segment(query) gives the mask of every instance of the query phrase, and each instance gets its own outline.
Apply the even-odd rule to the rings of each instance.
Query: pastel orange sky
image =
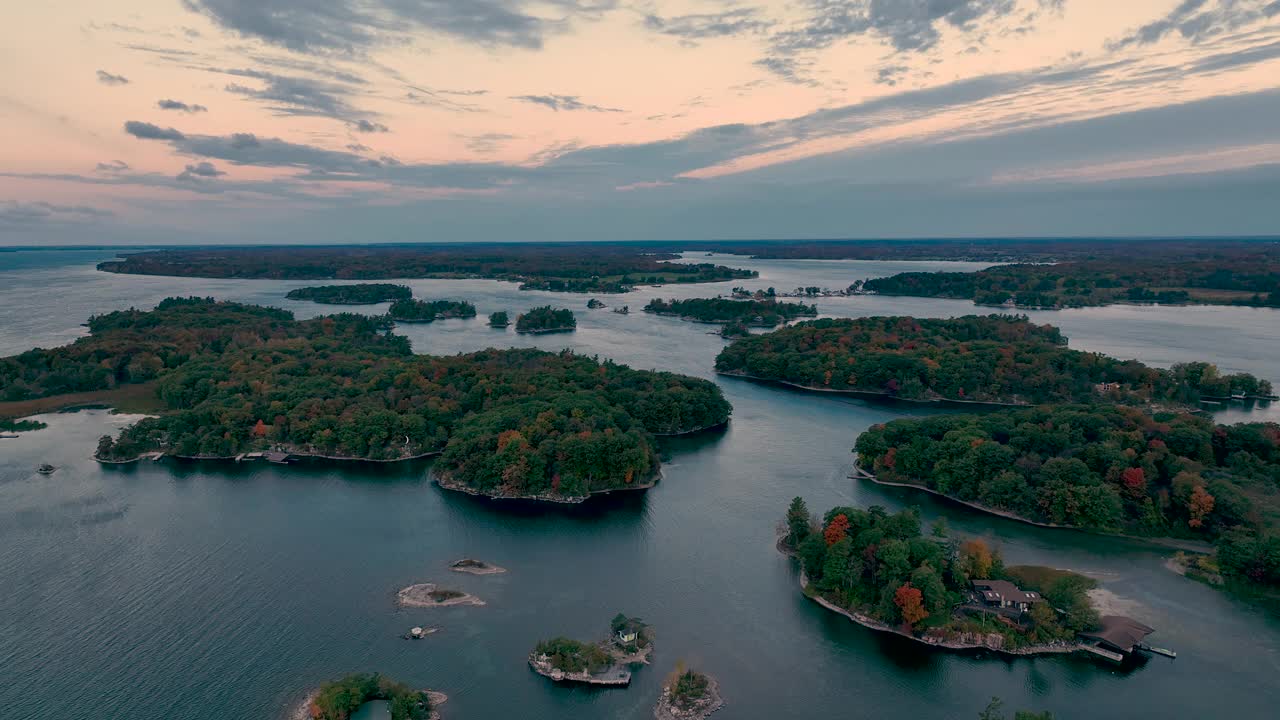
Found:
[[[1257,200],[1280,183],[1280,0],[803,0],[761,3],[722,0],[140,0],[109,3],[72,0],[0,6],[0,244],[490,240],[1127,234],[1280,234],[1275,212]],[[1191,197],[1204,198],[1199,215],[1184,206]]]

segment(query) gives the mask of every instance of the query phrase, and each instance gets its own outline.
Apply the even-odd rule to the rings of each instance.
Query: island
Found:
[[[1108,402],[1189,407],[1208,397],[1269,397],[1271,383],[1246,373],[1224,374],[1209,363],[1181,363],[1169,369],[1152,368],[1134,360],[1122,361],[1100,354],[1069,349],[1058,327],[1033,324],[1023,315],[992,315],[936,319],[905,317],[869,317],[853,319],[819,319],[736,340],[716,357],[717,373],[764,380],[820,391],[846,392],[908,400],[966,402],[1015,405],[1057,402]]]
[[[975,272],[907,272],[888,277],[868,279],[860,285],[861,291],[881,294],[966,299],[982,305],[1053,309],[1129,303],[1246,305],[1280,307],[1280,258],[1274,250],[1260,246],[1255,251],[1200,257],[1156,257],[1138,256],[1072,261],[1054,264],[1015,264],[998,266]]]
[[[289,720],[347,720],[364,704],[371,701],[380,700],[388,703],[391,720],[431,720],[439,716],[434,709],[448,698],[442,694],[428,690],[418,690],[375,673],[359,673],[346,676],[338,680],[326,682],[316,690],[308,694],[301,706],[290,716]]]
[[[948,539],[940,528],[931,536],[922,535],[918,511],[911,509],[891,514],[880,508],[833,507],[818,521],[811,517],[804,501],[795,497],[787,511],[779,549],[800,559],[802,592],[818,604],[872,630],[899,635],[936,648],[951,650],[985,649],[1011,655],[1037,655],[1088,651],[1116,661],[1124,655],[1097,646],[1080,635],[1104,627],[1089,595],[1096,582],[1073,572],[1033,566],[1005,567],[998,550],[978,538],[960,542]]]
[[[477,313],[475,306],[471,303],[466,301],[452,301],[446,300],[428,301],[412,299],[402,299],[392,303],[388,311],[388,316],[396,322],[417,323],[429,323],[438,319],[475,317]]]
[[[671,263],[679,254],[625,243],[471,243],[389,246],[253,247],[190,248],[147,251],[100,263],[98,269],[105,272],[186,277],[291,279],[345,279],[366,280],[400,278],[483,278],[519,282],[521,289],[586,293],[626,293],[639,284],[716,282],[755,277],[757,272],[706,263]]]
[[[504,311],[498,311],[490,314],[488,323],[490,327],[499,328],[505,328],[511,324],[508,313]]]
[[[481,494],[578,502],[593,493],[647,487],[660,471],[654,436],[689,433],[726,423],[732,409],[714,382],[665,372],[641,371],[565,351],[553,353],[532,349],[487,350],[443,358],[414,354],[406,337],[394,334],[389,318],[344,313],[298,321],[287,311],[202,298],[170,298],[151,311],[127,310],[91,318],[88,335],[66,346],[0,359],[0,396],[17,401],[41,397],[56,407],[59,397],[81,397],[84,391],[132,387],[149,390],[157,406],[155,414],[100,440],[95,457],[105,462],[133,460],[149,454],[208,460],[231,460],[253,452],[287,457],[387,462],[443,454],[431,470],[447,484]]]
[[[587,309],[599,309],[607,307],[605,303],[595,298],[590,298],[587,303]]]
[[[456,572],[478,575],[482,575],[499,574],[507,572],[505,568],[493,565],[482,561],[469,558],[464,558],[451,563],[450,569]]]
[[[485,606],[485,602],[477,597],[461,591],[440,588],[432,583],[421,583],[408,586],[398,591],[397,596],[397,604],[406,607],[444,607],[464,605],[469,606]]]
[[[29,419],[16,420],[4,418],[0,418],[0,432],[9,433],[14,433],[29,432],[47,428],[47,424],[43,422]]]
[[[610,686],[625,686],[631,683],[630,665],[648,664],[648,657],[653,648],[653,630],[639,619],[619,614],[610,623],[611,635],[598,643],[584,643],[563,636],[539,642],[529,656],[530,667],[536,672],[555,681]]]
[[[739,321],[731,321],[723,325],[720,329],[718,333],[723,339],[730,340],[746,337],[750,337],[752,334],[748,325]]]
[[[1110,405],[1061,405],[974,414],[896,420],[869,428],[856,439],[858,473],[879,483],[906,486],[932,492],[985,511],[1041,525],[1187,541],[1192,548],[1214,542],[1216,555],[1184,564],[1203,574],[1260,590],[1280,590],[1280,423],[1216,424],[1201,415],[1167,412],[1151,413],[1134,408]]]
[[[758,327],[773,327],[796,318],[817,315],[817,306],[800,303],[780,302],[773,298],[741,300],[722,298],[698,298],[694,299],[672,300],[653,299],[643,308],[645,312],[699,322],[733,324],[740,324]]]
[[[568,309],[558,309],[548,305],[533,308],[517,317],[516,324],[516,333],[535,334],[573,331],[576,327],[576,319],[572,311]]]
[[[287,299],[310,301],[323,304],[348,305],[360,305],[375,304],[398,300],[409,300],[412,296],[412,291],[408,286],[383,283],[367,283],[363,284],[315,286],[293,289],[285,295]]]
[[[660,698],[654,709],[654,720],[703,720],[722,707],[724,703],[720,695],[718,683],[711,677],[695,670],[679,665],[664,686]]]

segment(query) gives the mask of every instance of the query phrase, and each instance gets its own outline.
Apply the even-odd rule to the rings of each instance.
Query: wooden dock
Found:
[[[1174,651],[1169,649],[1150,646],[1143,644],[1135,646],[1140,650],[1150,653],[1156,654],[1175,659],[1177,658],[1177,653]]]
[[[1122,654],[1109,651],[1094,645],[1083,643],[1079,646],[1080,649],[1097,655],[1114,662],[1118,663],[1123,662],[1124,658]]]

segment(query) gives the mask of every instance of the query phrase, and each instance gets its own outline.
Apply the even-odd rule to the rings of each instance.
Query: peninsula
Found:
[[[1153,414],[1134,408],[1106,405],[1065,405],[1000,411],[976,415],[947,415],[894,421],[872,427],[856,438],[857,468],[876,482],[922,488],[986,511],[1044,525],[1216,544],[1216,574],[1260,588],[1280,589],[1280,425],[1273,423],[1216,424],[1201,415],[1166,412]]]
[[[612,362],[530,349],[490,350],[449,357],[414,355],[406,338],[392,333],[389,318],[342,314],[298,321],[285,311],[200,298],[170,298],[151,311],[126,310],[90,319],[90,334],[69,345],[0,359],[0,397],[22,400],[129,386],[151,387],[160,404],[157,414],[100,441],[96,456],[105,461],[129,460],[150,453],[200,459],[232,459],[244,453],[266,452],[358,460],[396,460],[443,452],[434,469],[474,492],[518,497],[575,498],[594,492],[638,486],[656,476],[659,467],[654,435],[688,432],[726,422],[732,409],[718,388],[708,381],[664,372],[637,371]]]
[[[233,247],[157,250],[129,254],[121,259],[100,263],[97,269],[108,272],[185,277],[303,279],[482,278],[520,282],[520,289],[588,293],[624,293],[641,284],[716,282],[755,277],[757,272],[704,263],[693,264],[665,262],[679,257],[676,253],[626,244],[590,243],[467,243],[455,244],[386,246],[270,247]]]
[[[998,551],[977,539],[955,544],[942,536],[923,536],[915,509],[889,514],[882,508],[835,507],[815,523],[802,499],[796,497],[786,513],[786,533],[779,541],[779,547],[801,560],[801,584],[805,594],[819,604],[873,630],[892,633],[936,647],[951,650],[985,649],[1013,655],[1058,654],[1093,648],[1079,640],[1079,634],[1097,629],[1102,623],[1087,592],[1096,584],[1089,578],[1065,571],[1034,567],[1005,567]]]
[[[383,283],[367,283],[363,284],[315,286],[294,289],[286,294],[286,299],[307,300],[322,304],[349,305],[363,305],[410,299],[413,293],[408,286]]]
[[[734,341],[716,357],[716,371],[724,374],[772,381],[815,390],[861,393],[911,400],[968,402],[1014,405],[1060,402],[1108,402],[1188,407],[1207,397],[1233,396],[1270,396],[1271,383],[1248,374],[1223,374],[1208,363],[1183,363],[1168,369],[1153,368],[1136,361],[1122,361],[1100,354],[1069,349],[1058,327],[1032,324],[1025,316],[993,315],[935,319],[907,317],[877,317],[813,320]]]

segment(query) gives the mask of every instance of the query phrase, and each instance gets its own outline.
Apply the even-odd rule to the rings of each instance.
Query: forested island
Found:
[[[676,253],[654,250],[631,244],[585,243],[469,243],[436,245],[294,247],[234,247],[157,250],[131,254],[97,265],[101,271],[135,274],[193,277],[294,279],[483,278],[520,282],[522,289],[573,292],[620,293],[630,291],[637,284],[712,282],[755,277],[756,272],[703,263],[693,264],[664,262],[678,257]]]
[[[311,720],[347,720],[365,703],[375,700],[383,700],[388,702],[391,720],[427,720],[434,716],[433,692],[418,690],[375,673],[358,673],[325,683],[308,698],[305,708],[305,716]]]
[[[680,664],[667,681],[654,711],[654,720],[703,720],[725,705],[719,693],[718,683],[708,675]]]
[[[688,432],[726,422],[731,408],[713,382],[669,373],[634,370],[612,362],[529,349],[489,350],[449,357],[413,355],[407,338],[392,333],[389,318],[342,314],[297,321],[287,311],[202,298],[169,298],[152,311],[119,311],[89,319],[90,335],[66,346],[0,359],[0,397],[19,400],[154,381],[163,412],[124,429],[118,438],[103,437],[96,455],[106,461],[130,460],[150,451],[189,458],[231,458],[246,452],[274,450],[297,455],[386,461],[443,453],[433,470],[441,484],[484,494],[578,501],[595,492],[644,487],[659,470],[654,435]]]
[[[1107,405],[1067,405],[899,420],[871,427],[855,441],[859,467],[882,482],[917,486],[982,508],[1039,523],[1098,531],[1204,540],[1217,543],[1216,562],[1226,579],[1280,588],[1280,425],[1269,423],[1218,425],[1200,415],[1144,412],[1140,409]]]
[[[508,313],[504,311],[499,311],[492,313],[489,317],[488,323],[491,327],[500,328],[505,328],[511,324],[509,318]]]
[[[1069,652],[1077,648],[1076,633],[1096,627],[1099,619],[1086,592],[1096,586],[1093,580],[1077,574],[1043,567],[1005,567],[998,551],[979,539],[960,542],[947,538],[940,529],[928,537],[921,533],[919,514],[913,508],[891,515],[882,508],[834,507],[816,522],[801,498],[794,498],[786,514],[786,533],[778,545],[801,560],[805,593],[825,606],[869,628],[908,636],[939,647],[955,649],[986,648],[1014,654]],[[983,588],[1002,581],[1018,587],[995,608],[985,599]]]
[[[409,300],[412,296],[412,290],[407,286],[385,283],[362,283],[364,284],[315,286],[294,289],[286,294],[286,298],[296,300],[306,300],[322,304],[353,305],[375,304],[398,300]]]
[[[610,624],[610,635],[604,640],[594,643],[586,643],[562,636],[539,642],[529,656],[529,664],[534,671],[557,682],[563,681],[597,685],[629,685],[631,677],[629,665],[648,663],[648,657],[653,648],[653,629],[638,618],[632,618],[620,613],[613,618]]]
[[[438,319],[475,317],[477,313],[475,306],[471,303],[466,301],[454,301],[444,300],[430,301],[411,299],[403,299],[393,302],[388,311],[388,316],[393,320],[398,322],[421,323],[429,323]]]
[[[528,311],[517,316],[515,325],[517,333],[528,333],[532,334],[569,331],[576,329],[576,319],[571,309],[557,308],[548,305],[533,308]]]
[[[1201,304],[1280,306],[1280,256],[1273,250],[1193,259],[1171,259],[1143,257],[1121,257],[1050,264],[1025,264],[1003,265],[975,272],[911,272],[864,281],[860,289],[881,294],[968,299],[978,304],[1054,309],[1128,303]]]
[[[799,303],[780,302],[775,299],[762,299],[740,300],[721,298],[698,298],[696,299],[670,300],[654,299],[643,308],[645,312],[695,321],[711,323],[738,324],[759,327],[772,327],[795,318],[818,315],[816,306]]]
[[[939,319],[879,317],[806,321],[765,334],[735,340],[718,355],[715,368],[719,373],[776,381],[818,390],[864,392],[911,400],[942,400],[1010,404],[1107,401],[1134,404],[1157,403],[1183,406],[1207,397],[1270,395],[1271,384],[1246,373],[1224,375],[1208,363],[1184,363],[1167,370],[1071,349],[1057,327],[1032,324],[1025,316],[995,315]]]

